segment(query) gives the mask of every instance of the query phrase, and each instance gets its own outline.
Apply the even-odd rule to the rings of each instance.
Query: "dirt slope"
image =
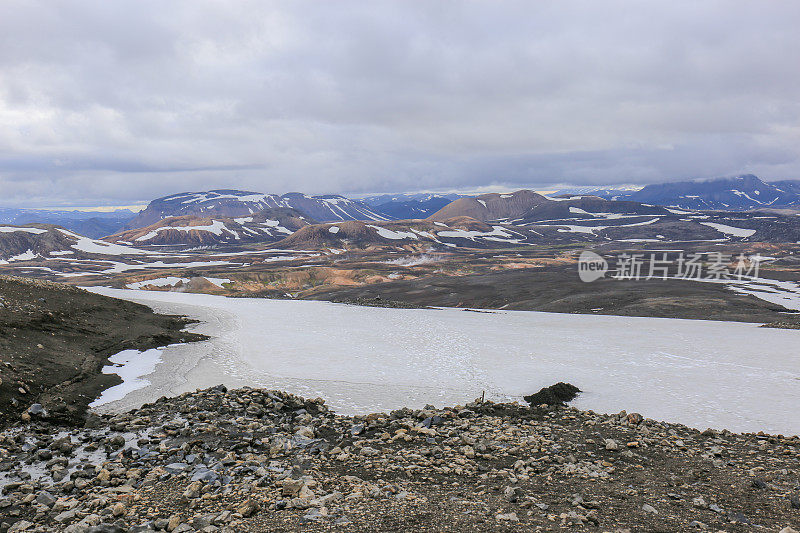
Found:
[[[147,349],[184,341],[197,340],[200,336],[180,331],[188,322],[178,317],[158,315],[146,306],[96,295],[74,287],[37,280],[0,276],[0,426],[15,420],[33,403],[42,403],[58,421],[79,422],[87,405],[104,389],[122,382],[118,376],[100,373],[108,357],[125,349]]]

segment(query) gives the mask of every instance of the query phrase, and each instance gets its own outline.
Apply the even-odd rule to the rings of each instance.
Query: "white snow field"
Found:
[[[800,354],[797,349],[800,331],[760,328],[754,324],[706,321],[508,311],[480,313],[454,309],[398,309],[361,307],[323,302],[230,298],[200,294],[93,288],[94,292],[147,304],[159,312],[181,314],[203,321],[189,329],[212,336],[211,341],[166,347],[146,386],[130,391],[123,399],[105,404],[103,410],[120,411],[166,396],[223,383],[230,387],[250,386],[282,389],[308,397],[322,396],[337,413],[362,414],[399,408],[464,404],[486,392],[487,398],[520,400],[522,396],[559,381],[571,382],[585,391],[572,405],[601,412],[637,411],[649,418],[683,423],[693,427],[800,434]]]
[[[109,361],[114,364],[103,367],[103,374],[117,374],[124,382],[103,391],[100,397],[90,404],[90,407],[97,407],[111,402],[120,400],[132,391],[140,389],[150,384],[147,380],[141,377],[152,373],[160,361],[161,349],[152,349],[141,352],[136,350],[125,350],[109,357]]]

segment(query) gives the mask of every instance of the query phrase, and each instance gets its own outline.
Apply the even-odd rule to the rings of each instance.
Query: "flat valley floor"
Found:
[[[635,410],[649,418],[681,423],[694,427],[791,434],[800,434],[800,419],[794,399],[800,394],[800,373],[796,355],[797,331],[765,328],[749,323],[508,311],[479,312],[456,309],[400,309],[367,307],[319,302],[237,298],[174,292],[135,291],[95,288],[94,292],[147,304],[158,312],[183,315],[201,321],[190,330],[210,336],[210,341],[167,347],[155,372],[143,378],[149,385],[136,389],[129,382],[122,385],[125,398],[98,407],[105,412],[120,412],[156,399],[223,383],[230,387],[249,386],[285,390],[308,397],[324,397],[332,409],[343,414],[361,414],[401,408],[463,404],[483,395],[495,401],[513,401],[558,381],[569,381],[585,391],[572,405],[600,412]]]

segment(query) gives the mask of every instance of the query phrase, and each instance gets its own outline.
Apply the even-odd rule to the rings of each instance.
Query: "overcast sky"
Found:
[[[0,206],[128,204],[179,191],[235,188],[265,192],[350,193],[476,188],[487,185],[526,186],[639,183],[752,172],[766,179],[800,178],[800,1],[535,2],[467,1],[290,1],[67,1],[3,0],[0,4]]]

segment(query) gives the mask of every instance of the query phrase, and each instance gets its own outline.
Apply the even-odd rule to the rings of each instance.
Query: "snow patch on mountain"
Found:
[[[27,232],[25,233],[38,234],[47,233],[48,230],[44,229],[28,227],[20,227],[4,226],[0,226],[0,233]]]
[[[746,238],[751,236],[756,233],[756,230],[750,229],[739,228],[723,224],[716,223],[710,222],[700,222],[700,224],[713,228],[725,234],[731,235],[737,237],[742,237]]]
[[[136,241],[147,241],[157,236],[162,231],[172,230],[185,232],[192,231],[205,231],[220,236],[224,230],[232,234],[234,233],[225,226],[223,222],[214,219],[210,225],[200,226],[166,226],[158,228],[136,239]]]
[[[412,232],[398,231],[390,230],[390,229],[372,225],[368,225],[366,226],[375,229],[379,236],[385,238],[394,240],[411,239],[417,240],[418,239],[417,235]]]
[[[148,253],[146,251],[123,245],[109,243],[88,238],[66,230],[58,228],[58,231],[77,240],[76,244],[72,245],[72,248],[87,253],[109,255],[139,255]]]

